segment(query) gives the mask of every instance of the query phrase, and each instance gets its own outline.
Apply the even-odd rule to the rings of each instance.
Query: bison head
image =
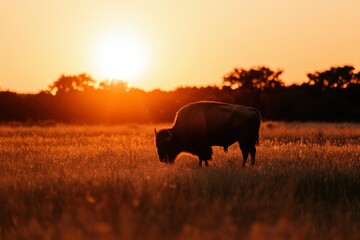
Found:
[[[177,145],[171,130],[167,129],[163,129],[158,132],[157,132],[155,128],[156,143],[157,151],[161,162],[170,163],[174,163],[176,157],[179,153]]]

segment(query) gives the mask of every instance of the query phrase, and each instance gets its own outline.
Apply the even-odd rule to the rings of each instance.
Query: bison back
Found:
[[[249,107],[224,103],[214,102],[196,102],[185,106],[178,111],[173,127],[175,134],[180,142],[185,146],[217,145],[226,147],[232,144],[241,138],[251,138],[253,142],[258,140],[258,134],[261,118],[259,111],[257,109]]]

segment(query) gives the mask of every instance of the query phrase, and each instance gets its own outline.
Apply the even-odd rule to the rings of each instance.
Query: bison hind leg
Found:
[[[255,145],[252,145],[250,148],[251,163],[254,167],[255,164],[255,161],[256,149]]]
[[[243,160],[242,165],[244,168],[246,165],[247,160],[248,158],[249,152],[249,148],[248,144],[247,144],[243,142],[240,143],[239,141],[240,148],[243,156]]]
[[[243,156],[243,161],[242,165],[243,167],[247,165],[246,164],[249,154],[250,154],[251,158],[251,164],[254,165],[255,165],[255,160],[256,150],[255,143],[250,143],[246,141],[242,142],[239,142],[240,148],[242,152]]]

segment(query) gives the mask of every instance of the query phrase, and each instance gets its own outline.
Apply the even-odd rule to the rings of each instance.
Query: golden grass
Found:
[[[0,238],[7,239],[204,239],[315,239],[360,239],[360,124],[286,123],[266,122],[262,125],[256,165],[242,170],[240,152],[237,145],[232,146],[227,154],[220,148],[214,148],[214,157],[208,168],[198,169],[196,158],[182,154],[171,167],[158,161],[154,142],[153,125],[87,126],[59,125],[43,127],[0,126]]]

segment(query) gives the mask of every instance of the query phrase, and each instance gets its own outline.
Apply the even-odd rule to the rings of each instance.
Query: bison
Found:
[[[228,147],[238,141],[243,155],[243,160],[242,165],[245,166],[250,152],[252,165],[255,165],[256,144],[258,144],[260,123],[261,123],[261,113],[255,108],[218,102],[201,101],[189,104],[183,107],[178,111],[174,122],[171,128],[162,129],[158,132],[154,129],[156,137],[156,145],[159,158],[161,162],[169,163],[173,163],[178,155],[183,152],[187,152],[199,157],[199,168],[204,160],[206,166],[208,166],[208,162],[212,157],[212,146],[221,146],[226,152]]]

